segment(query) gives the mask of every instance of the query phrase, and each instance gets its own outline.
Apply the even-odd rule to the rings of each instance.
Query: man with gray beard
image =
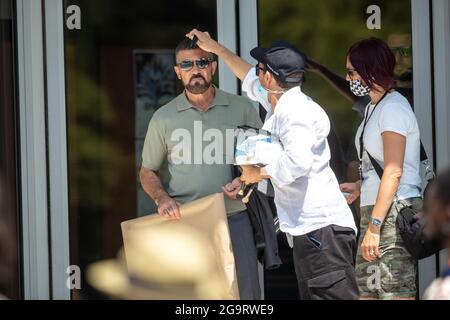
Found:
[[[212,78],[218,66],[212,55],[200,49],[190,40],[186,38],[176,47],[176,63],[174,70],[185,88],[184,92],[166,105],[157,110],[150,121],[144,144],[140,179],[144,190],[151,197],[158,207],[158,214],[167,219],[181,219],[179,205],[219,192],[224,192],[232,245],[235,258],[240,299],[260,299],[261,294],[258,277],[257,257],[252,227],[245,206],[241,201],[235,200],[241,184],[239,179],[232,180],[234,148],[227,148],[226,143],[227,132],[233,131],[239,126],[261,127],[262,123],[254,107],[248,99],[227,93],[212,85]],[[216,146],[210,158],[206,159],[212,143]]]

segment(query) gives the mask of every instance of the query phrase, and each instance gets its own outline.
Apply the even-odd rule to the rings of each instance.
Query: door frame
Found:
[[[64,0],[44,0],[45,50],[45,66],[47,89],[46,93],[47,101],[48,162],[49,170],[48,178],[49,198],[50,234],[51,274],[52,280],[51,287],[52,299],[69,300],[72,296],[67,282],[69,276],[70,254],[68,176],[68,140],[66,106],[64,37]]]
[[[411,10],[413,58],[413,68],[414,110],[419,126],[422,140],[431,164],[434,168],[434,163],[435,156],[433,132],[433,105],[432,82],[432,57],[431,46],[432,46],[430,22],[431,14],[430,9],[430,5],[427,1],[415,0],[411,0]],[[418,271],[419,281],[418,285],[419,293],[419,297],[422,297],[425,290],[436,277],[437,273],[436,265],[438,256],[434,255],[428,258],[420,260],[418,264]]]
[[[68,197],[67,144],[64,61],[64,45],[63,0],[17,0],[17,40],[20,141],[21,202],[23,257],[22,255],[24,299],[70,299],[70,291],[66,283],[68,276],[66,272],[69,266]]]
[[[20,196],[21,212],[22,244],[23,292],[24,299],[50,299],[50,269],[48,215],[46,129],[46,112],[44,74],[44,55],[43,22],[41,1],[25,0],[17,0],[16,5],[17,36],[18,100],[19,118],[20,172],[21,198]]]

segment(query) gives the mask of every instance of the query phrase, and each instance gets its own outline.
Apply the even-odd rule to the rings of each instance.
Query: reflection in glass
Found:
[[[149,120],[155,110],[181,92],[173,71],[174,59],[174,48],[187,32],[197,25],[215,35],[217,23],[216,14],[216,1],[195,0],[191,1],[135,0],[131,1],[111,0],[65,0],[65,9],[70,5],[78,5],[81,12],[81,29],[65,30],[66,91],[67,95],[70,217],[70,236],[71,264],[80,265],[82,272],[88,264],[102,259],[114,257],[122,243],[120,222],[154,212],[154,205],[141,189],[138,174],[143,140]],[[74,292],[74,299],[90,297],[91,292],[87,284],[83,281],[81,291]]]
[[[14,33],[13,24],[14,10],[12,1],[8,0],[0,0],[0,299],[4,298],[17,299],[21,298],[19,255],[20,253],[18,220],[17,167],[16,168],[17,161],[16,154],[17,150],[16,139],[16,115],[14,77]]]
[[[359,179],[357,157],[354,142],[354,134],[361,121],[361,110],[367,103],[345,93],[341,88],[348,88],[345,78],[346,53],[352,44],[364,38],[377,37],[387,42],[396,55],[398,64],[395,70],[397,88],[412,104],[412,71],[411,0],[385,0],[374,1],[370,0],[323,0],[319,1],[311,0],[294,1],[286,0],[258,0],[259,40],[261,45],[267,46],[274,40],[287,40],[296,45],[312,62],[306,75],[306,80],[303,91],[321,105],[329,116],[336,135],[330,134],[329,141],[332,157],[330,163],[338,178],[340,170],[335,169],[344,167],[344,177],[346,181],[355,181]],[[297,295],[295,274],[291,264],[291,255],[285,245],[285,239],[280,238],[280,250],[284,264],[281,269],[266,274],[266,298],[296,299]],[[368,29],[366,20],[371,16],[367,12],[367,8],[375,4],[381,9],[381,29]],[[353,210],[357,226],[359,224],[359,203],[355,203]]]

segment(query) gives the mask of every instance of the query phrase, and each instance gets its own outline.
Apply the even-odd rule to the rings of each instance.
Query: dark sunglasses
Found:
[[[259,76],[260,71],[265,72],[267,69],[263,67],[260,66],[259,63],[255,65],[256,76]]]
[[[213,60],[210,58],[203,58],[195,60],[195,65],[200,69],[204,69],[208,67]],[[178,65],[182,70],[187,71],[191,70],[192,69],[194,65],[194,61],[189,60],[185,60],[180,63],[178,63]]]
[[[411,46],[401,46],[399,47],[393,47],[391,48],[394,53],[395,54],[399,54],[403,57],[410,57],[412,54],[412,50]]]

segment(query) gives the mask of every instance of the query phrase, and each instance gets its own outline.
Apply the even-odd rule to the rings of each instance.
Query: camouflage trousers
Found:
[[[381,228],[379,250],[380,255],[377,260],[373,262],[369,262],[363,259],[361,255],[361,244],[367,229],[373,208],[373,206],[366,206],[361,208],[360,234],[356,260],[356,277],[361,298],[387,299],[404,298],[415,298],[417,290],[417,262],[409,253],[405,247],[396,224],[396,220],[399,213],[395,205],[392,205],[385,219]],[[422,198],[410,198],[401,202],[409,204],[418,209],[422,209]]]

